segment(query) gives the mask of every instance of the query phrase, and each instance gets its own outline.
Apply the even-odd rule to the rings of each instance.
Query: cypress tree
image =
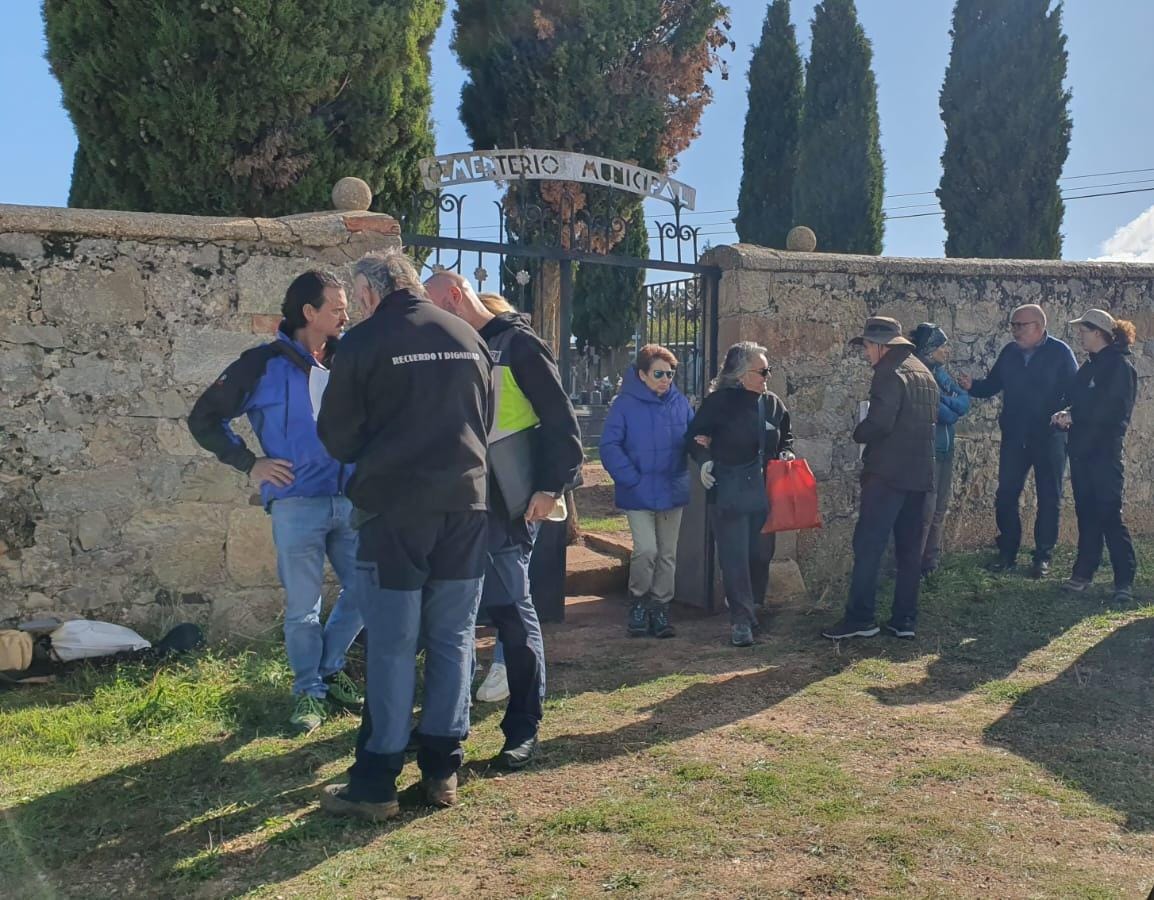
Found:
[[[377,208],[400,214],[419,185],[417,162],[434,151],[430,124],[429,49],[443,11],[444,0],[399,0],[385,5],[375,0],[117,0],[44,0],[49,62],[63,89],[64,102],[79,136],[70,201],[75,206],[202,214],[274,216],[329,208],[333,182],[346,174],[364,178],[377,193]]]
[[[462,120],[475,148],[524,146],[590,153],[664,172],[697,135],[698,120],[713,95],[704,78],[718,62],[718,50],[727,44],[724,6],[714,0],[459,0],[454,15],[453,47],[467,75],[460,108]],[[621,344],[636,326],[638,299],[631,274],[595,273],[599,266],[585,265],[579,270],[574,293],[574,330],[590,345],[605,348]],[[634,223],[625,231],[632,243],[627,251],[602,240],[594,252],[648,253],[637,197],[617,191],[578,184],[530,182],[510,185],[506,208],[515,213],[520,200],[539,203],[562,215],[561,195],[567,191],[576,209],[601,220],[619,216]],[[556,231],[526,235],[523,223],[509,221],[514,236],[539,242],[559,239]]]
[[[1061,257],[1064,208],[1058,183],[1070,148],[1071,122],[1069,114],[1070,93],[1064,87],[1067,68],[1066,38],[1062,29],[1062,4],[1051,5],[1051,0],[958,0],[954,10],[951,56],[940,98],[941,112],[947,136],[939,198],[944,211],[947,234],[946,255],[952,257],[1055,259]]]
[[[744,137],[743,170],[736,227],[740,241],[784,249],[787,233],[793,225],[793,191],[797,168],[798,143],[804,92],[803,69],[794,26],[791,21],[789,0],[773,0],[768,9],[759,45],[754,49],[749,72],[748,107]]]
[[[808,225],[816,232],[819,250],[876,255],[882,252],[884,229],[882,203],[884,192],[884,166],[881,152],[876,83],[872,68],[872,47],[858,20],[854,0],[824,0],[816,7],[812,27],[811,54],[807,70],[795,197],[794,216],[798,224]]]

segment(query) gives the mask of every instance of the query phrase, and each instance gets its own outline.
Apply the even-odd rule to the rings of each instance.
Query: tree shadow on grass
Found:
[[[1126,828],[1136,831],[1154,831],[1154,618],[1143,618],[1122,627],[1082,655],[1056,678],[1025,693],[1004,716],[985,730],[986,740],[1045,767],[1062,781],[1126,816]]]
[[[412,791],[403,794],[404,816],[383,826],[331,817],[314,808],[300,816],[299,811],[318,800],[317,771],[350,753],[355,729],[308,742],[254,743],[251,730],[184,747],[164,756],[122,767],[92,780],[63,788],[0,810],[0,874],[9,888],[0,891],[5,896],[224,896],[287,880],[343,852],[402,828],[432,810],[417,804]]]
[[[940,572],[923,592],[918,639],[910,646],[924,652],[935,652],[939,657],[930,663],[923,681],[870,690],[883,703],[898,705],[948,701],[960,697],[989,682],[1002,679],[1014,673],[1026,657],[1047,645],[1087,618],[1106,612],[1141,606],[1138,601],[1125,608],[1102,602],[1108,597],[1099,587],[1082,596],[1063,592],[1056,580],[1032,581],[1020,575],[993,576],[969,562]]]

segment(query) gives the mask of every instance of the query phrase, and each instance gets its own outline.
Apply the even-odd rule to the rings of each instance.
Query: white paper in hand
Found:
[[[858,411],[858,423],[863,422],[868,416],[870,406],[870,402],[868,400],[864,401],[860,401]],[[859,462],[864,456],[865,445],[861,444],[859,447]]]
[[[314,421],[318,419],[323,396],[328,383],[330,374],[329,370],[321,366],[314,366],[310,369],[309,380],[309,393]]]

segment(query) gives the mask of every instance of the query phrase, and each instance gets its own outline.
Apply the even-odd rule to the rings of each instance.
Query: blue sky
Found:
[[[1150,87],[1154,82],[1154,60],[1149,41],[1154,32],[1154,3],[1149,0],[1069,0],[1064,16],[1069,43],[1074,132],[1064,187],[1074,193],[1154,189],[1154,116],[1150,115]],[[858,0],[859,13],[874,49],[887,180],[887,209],[897,216],[930,211],[938,181],[944,134],[936,102],[949,51],[949,21],[954,0]],[[38,0],[7,0],[0,12],[0,78],[5,101],[0,106],[0,202],[41,205],[66,205],[75,139],[56,84],[43,58],[43,33]],[[701,226],[703,238],[717,244],[736,240],[731,224],[739,185],[748,59],[764,18],[766,0],[730,0],[736,51],[727,54],[730,80],[713,79],[715,99],[702,121],[702,137],[683,155],[677,177],[698,189],[697,213],[688,220]],[[1067,204],[1065,256],[1073,260],[1109,255],[1154,261],[1154,196],[1153,192],[1074,201]],[[440,153],[470,149],[456,114],[462,75],[448,46],[452,18],[447,13],[434,49],[434,116]],[[899,256],[942,256],[944,235],[939,217],[889,220],[884,252]],[[470,186],[467,201],[469,235],[479,239],[494,238],[492,190]],[[813,0],[793,0],[793,14],[806,55]],[[655,220],[663,214],[662,204],[652,200],[646,212]],[[1076,177],[1129,170],[1149,171],[1089,178]]]

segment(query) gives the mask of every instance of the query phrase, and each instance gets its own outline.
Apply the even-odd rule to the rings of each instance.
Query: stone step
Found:
[[[605,596],[619,594],[626,590],[628,575],[628,561],[605,554],[583,544],[576,544],[568,548],[565,586],[566,596]]]

